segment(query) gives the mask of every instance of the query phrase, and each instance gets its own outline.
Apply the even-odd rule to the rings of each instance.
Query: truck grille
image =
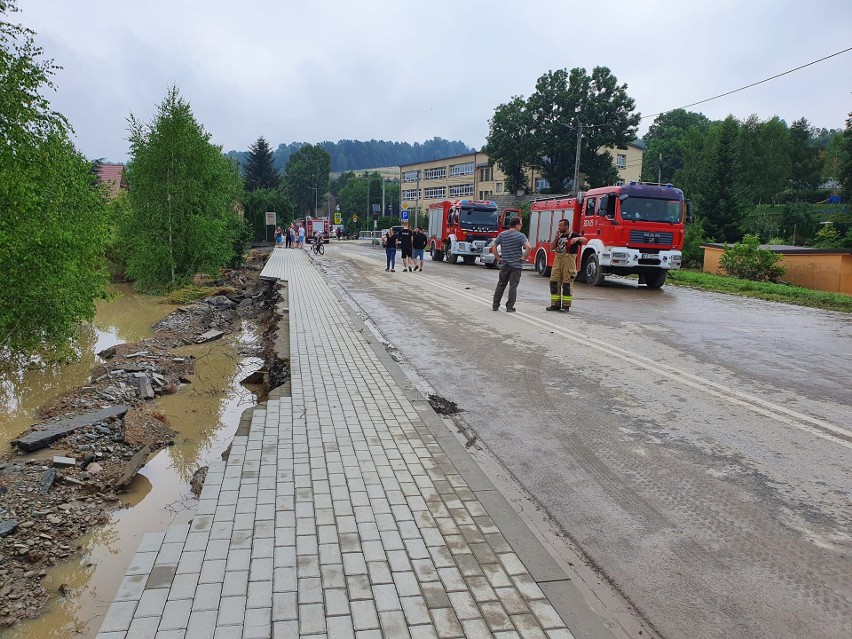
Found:
[[[669,232],[658,232],[634,230],[630,232],[629,241],[630,244],[658,245],[670,247],[673,242],[673,233]]]

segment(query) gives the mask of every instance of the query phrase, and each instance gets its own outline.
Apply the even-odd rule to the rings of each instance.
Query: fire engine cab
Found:
[[[683,192],[671,185],[631,184],[596,188],[575,197],[559,197],[539,200],[531,203],[530,242],[534,248],[529,258],[540,275],[549,276],[555,255],[550,249],[550,241],[555,235],[559,220],[568,219],[571,231],[585,236],[588,241],[578,255],[578,281],[585,281],[594,286],[602,284],[606,274],[639,275],[639,283],[652,288],[660,288],[665,282],[668,271],[681,268],[684,223],[691,215],[691,205],[684,201]]]
[[[465,263],[473,263],[477,256],[481,255],[489,241],[499,234],[499,218],[497,205],[494,201],[462,199],[454,202],[444,201],[431,204],[429,208],[428,229],[430,254],[432,259],[438,261],[445,259],[450,263],[456,263],[460,255]]]

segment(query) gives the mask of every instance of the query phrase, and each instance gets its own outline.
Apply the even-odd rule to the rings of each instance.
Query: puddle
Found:
[[[174,446],[160,450],[138,474],[121,500],[127,508],[114,512],[110,522],[80,540],[82,551],[75,559],[49,570],[44,584],[48,591],[54,594],[64,583],[67,596],[53,596],[38,619],[26,621],[0,632],[0,639],[94,639],[106,611],[141,538],[146,532],[163,531],[171,524],[189,521],[197,502],[190,491],[189,480],[196,469],[219,459],[231,440],[244,410],[255,404],[255,396],[239,381],[264,365],[261,359],[243,354],[257,338],[244,322],[242,333],[208,344],[177,349],[196,356],[196,373],[179,393],[165,396],[148,405],[167,414],[169,425],[179,433]],[[134,332],[167,314],[171,309],[158,304],[159,315],[140,321],[130,301],[125,301],[126,309],[114,311],[113,320],[103,320],[100,309],[95,325],[98,336],[92,339],[91,356],[84,370],[69,386],[83,383],[95,352],[121,341],[138,339],[145,336]],[[16,411],[30,410],[63,389],[46,392],[41,402],[31,401],[29,410],[22,405]],[[23,427],[13,426],[15,436],[31,422],[25,419]],[[8,442],[8,427],[4,424],[2,433]],[[69,378],[71,374],[59,369],[58,375]],[[123,324],[127,312],[133,324]],[[113,331],[103,329],[112,321]],[[112,306],[121,299],[106,303]]]

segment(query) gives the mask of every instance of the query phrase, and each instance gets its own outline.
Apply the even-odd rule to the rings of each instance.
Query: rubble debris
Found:
[[[460,409],[456,403],[441,396],[435,394],[431,394],[427,397],[429,402],[432,407],[438,414],[447,415],[463,412],[463,409]]]
[[[127,463],[124,472],[118,480],[112,485],[116,488],[126,488],[142,467],[144,466],[151,451],[149,447],[145,446],[134,454]]]
[[[190,483],[191,491],[196,497],[200,496],[209,467],[205,466],[196,470],[191,479]]]
[[[30,452],[43,448],[77,430],[89,425],[114,418],[123,418],[130,407],[123,405],[118,405],[52,422],[47,422],[33,426],[30,431],[11,442],[21,451]]]
[[[67,467],[72,466],[70,467],[76,466],[77,461],[73,458],[65,456],[54,456],[52,460],[53,466],[58,468]]]
[[[224,331],[218,330],[210,330],[195,338],[195,342],[199,344],[208,342],[217,339],[221,337],[225,334]]]

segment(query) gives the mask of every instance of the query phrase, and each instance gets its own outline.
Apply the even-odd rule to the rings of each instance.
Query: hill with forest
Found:
[[[340,140],[336,142],[325,141],[318,144],[331,155],[332,172],[355,171],[380,167],[395,166],[464,154],[473,151],[472,147],[459,140],[452,141],[436,137],[421,143],[396,142],[381,140]],[[279,171],[283,171],[291,155],[307,144],[306,142],[281,143],[274,152],[274,165]],[[247,160],[248,151],[232,151],[227,152],[227,156],[235,158],[242,167]]]

